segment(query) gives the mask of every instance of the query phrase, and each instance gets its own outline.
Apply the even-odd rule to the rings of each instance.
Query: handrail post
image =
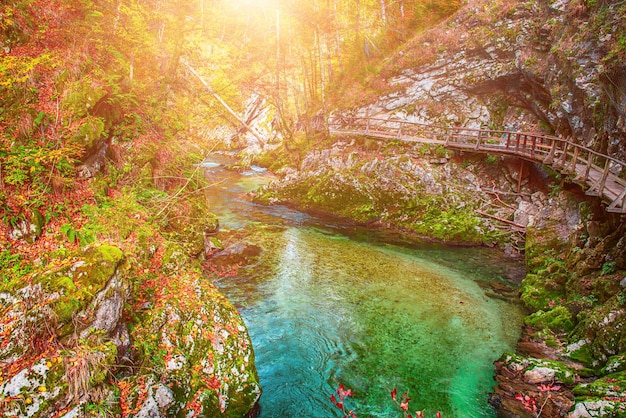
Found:
[[[402,123],[399,124],[398,132],[396,138],[399,139],[401,135],[402,129]]]
[[[520,134],[518,133],[516,133],[516,140],[515,153],[518,154],[519,152],[520,138]]]
[[[576,146],[574,152],[574,154],[570,170],[573,173],[577,174],[577,164],[579,153],[579,147]]]
[[[588,151],[588,157],[587,164],[584,177],[584,181],[587,182],[589,178],[589,175],[591,168],[593,160],[593,153],[590,151]]]
[[[605,186],[606,180],[608,176],[610,167],[610,160],[606,159],[605,163],[605,167],[603,172],[602,177],[598,186],[598,193],[601,197]]]
[[[586,194],[592,196],[599,196],[601,197],[605,187],[606,180],[609,174],[610,164],[610,159],[605,157],[605,162],[604,169],[601,176],[599,180],[594,183],[585,193]]]
[[[368,117],[366,120],[366,128],[365,132],[368,133],[369,133],[369,130],[370,120]]]
[[[506,149],[509,150],[511,138],[511,132],[508,132],[507,135]]]
[[[480,139],[482,135],[483,130],[478,131],[476,142],[475,149],[476,150],[478,150],[480,145]]]
[[[532,139],[531,157],[533,160],[535,157],[536,144],[537,138],[533,134]]]
[[[568,147],[570,144],[569,139],[568,139],[564,141],[564,143],[563,152],[558,162],[555,166],[559,168],[563,168],[565,166],[565,162],[567,157],[567,153]]]
[[[557,142],[555,138],[550,138],[550,150],[547,156],[544,160],[543,163],[547,165],[551,165],[554,161],[554,156],[556,151],[557,143]]]

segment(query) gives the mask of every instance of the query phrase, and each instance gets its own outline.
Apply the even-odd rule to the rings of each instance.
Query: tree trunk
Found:
[[[387,9],[386,0],[380,0],[381,12],[381,18],[382,24],[383,26],[387,26]]]
[[[215,99],[237,120],[254,136],[262,143],[264,142],[260,136],[231,108],[217,93],[215,93],[211,86],[205,81],[203,77],[199,75],[193,67],[189,64],[183,61],[189,70],[204,86]]]

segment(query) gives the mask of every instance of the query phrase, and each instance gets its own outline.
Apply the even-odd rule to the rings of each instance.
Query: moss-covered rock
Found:
[[[574,410],[586,411],[589,416],[616,417],[621,417],[626,416],[626,372],[622,371],[607,375],[590,383],[582,383],[573,388],[573,392],[576,397],[576,403]]]
[[[532,384],[555,382],[567,385],[573,385],[578,377],[578,371],[564,362],[555,360],[541,359],[521,356],[510,353],[504,353],[498,361],[507,367],[511,370],[515,370],[518,374],[523,375],[526,382]]]
[[[626,371],[626,355],[622,354],[621,355],[613,356],[609,358],[604,366],[600,371],[601,375],[606,375],[617,372]]]
[[[543,272],[534,274],[530,273],[523,279],[520,291],[520,295],[521,299],[527,307],[533,310],[549,310],[556,305],[565,301],[565,290],[563,285],[558,281],[553,280],[549,273]]]
[[[139,395],[141,390],[149,391],[138,380],[160,382],[165,385],[160,394],[171,400],[156,408],[155,416],[182,416],[191,410],[205,416],[243,417],[254,407],[260,395],[260,387],[254,363],[254,353],[245,325],[235,308],[209,283],[197,276],[181,275],[164,281],[155,308],[140,315],[131,333],[134,340],[134,354],[150,372],[146,375],[129,377],[125,382],[135,392],[129,392],[120,400],[134,410],[154,409],[155,402],[147,401],[145,395]]]
[[[339,142],[329,149],[313,150],[308,153],[297,172],[291,171],[280,180],[259,191],[256,196],[257,200],[264,203],[287,203],[305,210],[328,213],[362,223],[377,222],[398,227],[432,239],[455,243],[492,244],[498,241],[498,234],[477,215],[476,210],[481,204],[480,197],[470,190],[472,186],[460,185],[457,177],[463,177],[468,183],[479,182],[475,176],[459,166],[432,164],[415,149],[398,149],[397,145],[390,145],[385,151],[387,155],[371,154],[356,145],[353,139],[350,144]]]
[[[598,306],[592,309],[581,312],[578,316],[579,321],[572,334],[573,340],[586,340],[590,341],[589,347],[590,353],[596,367],[602,367],[610,357],[626,352],[626,308],[620,305],[616,296],[606,303]]]
[[[73,262],[63,265],[59,268],[53,269],[35,277],[34,282],[40,284],[44,292],[55,295],[51,301],[50,306],[55,314],[61,337],[85,328],[77,324],[89,324],[86,312],[82,313],[86,318],[79,318],[78,314],[86,308],[98,293],[102,291],[115,274],[124,257],[121,251],[116,247],[108,245],[90,247],[75,256]]]
[[[547,311],[540,310],[530,315],[525,318],[525,323],[537,329],[543,329],[547,328],[558,333],[567,333],[573,329],[574,325],[574,318],[570,311],[564,306],[557,306]]]
[[[604,398],[626,398],[626,372],[621,371],[615,373],[609,374],[590,383],[582,383],[578,385],[573,389],[573,393],[577,396]]]
[[[564,416],[574,403],[574,398],[569,388],[574,382],[577,377],[576,371],[564,363],[550,360],[542,360],[505,353],[496,363],[496,380],[498,384],[490,398],[490,403],[499,410],[507,411],[505,416],[529,417],[537,417],[536,411],[541,407],[542,411],[542,417],[551,417]],[[533,410],[534,405],[537,409]]]

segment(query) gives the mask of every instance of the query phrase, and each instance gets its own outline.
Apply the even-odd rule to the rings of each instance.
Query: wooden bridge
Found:
[[[346,118],[336,117],[329,121],[330,134],[350,134],[409,142],[439,144],[449,149],[472,152],[512,155],[529,161],[541,163],[567,176],[572,176],[574,182],[582,185],[586,190],[587,195],[601,197],[608,205],[605,210],[626,215],[626,180],[618,175],[626,176],[626,163],[573,142],[569,139],[535,133],[516,132],[450,127],[442,127],[393,119],[366,118],[350,117]]]

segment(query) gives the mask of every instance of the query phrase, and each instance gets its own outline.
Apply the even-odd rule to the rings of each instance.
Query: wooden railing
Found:
[[[330,134],[348,134],[361,135],[383,139],[393,139],[408,142],[439,144],[447,148],[471,152],[507,154],[546,165],[566,175],[573,176],[573,180],[587,188],[585,194],[600,197],[609,203],[605,210],[626,215],[626,180],[618,175],[626,173],[626,163],[578,144],[568,139],[538,133],[516,132],[456,127],[446,127],[423,124],[395,119],[346,117],[334,117],[329,120]]]

